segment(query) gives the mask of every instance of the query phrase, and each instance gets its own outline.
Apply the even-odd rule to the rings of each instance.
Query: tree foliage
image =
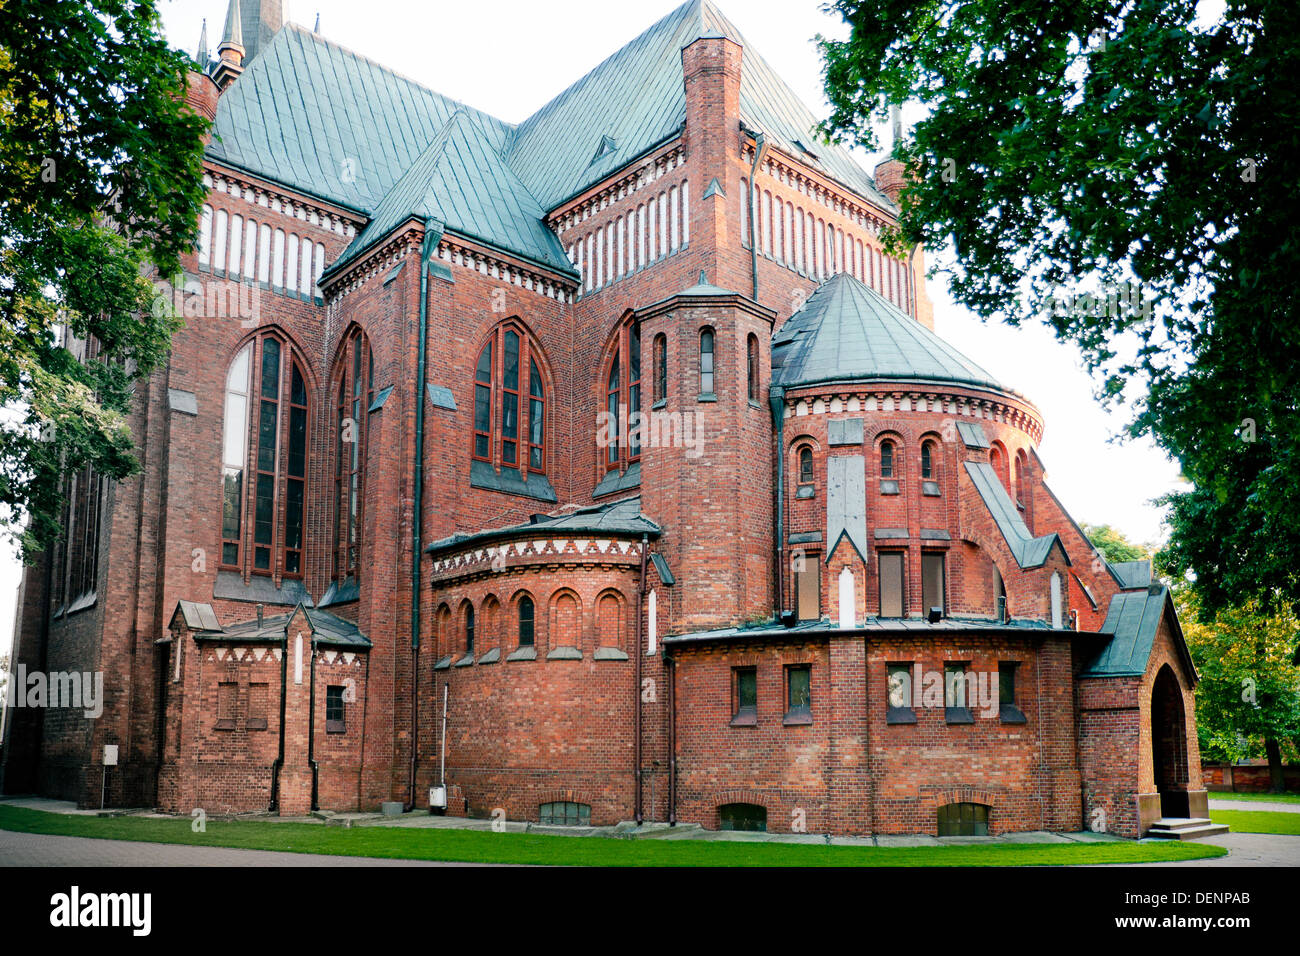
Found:
[[[21,527],[26,555],[41,548],[58,528],[62,475],[87,465],[118,480],[138,471],[125,418],[135,380],[151,371],[165,358],[176,323],[169,308],[157,308],[147,272],[177,273],[181,255],[193,245],[202,198],[202,148],[206,121],[184,108],[188,59],[167,46],[154,0],[3,0],[0,4],[0,407],[0,519],[12,532]],[[98,360],[86,361],[64,345],[64,328],[75,342],[98,342]]]
[[[1188,0],[973,2],[841,0],[827,5],[852,27],[847,41],[822,40],[826,91],[833,108],[825,132],[876,149],[869,121],[882,118],[882,103],[919,102],[926,114],[893,150],[913,177],[902,195],[899,226],[888,239],[895,249],[917,242],[952,252],[951,294],[982,316],[1017,324],[1037,316],[1079,349],[1099,380],[1102,398],[1134,400],[1133,436],[1148,434],[1178,462],[1194,490],[1171,495],[1172,539],[1164,567],[1177,578],[1190,571],[1207,609],[1218,609],[1252,597],[1268,607],[1300,607],[1300,330],[1295,320],[1300,259],[1300,103],[1300,7],[1289,0],[1228,1],[1218,22],[1197,22],[1198,3]]]
[[[1256,603],[1208,614],[1193,591],[1186,588],[1175,588],[1175,599],[1185,638],[1201,678],[1196,695],[1197,723],[1202,758],[1230,761],[1267,754],[1280,781],[1282,752],[1295,752],[1295,741],[1300,740],[1300,667],[1294,662],[1294,650],[1300,623],[1291,613],[1269,614]]]
[[[1121,532],[1107,524],[1095,525],[1084,523],[1081,528],[1093,546],[1099,551],[1108,562],[1115,563],[1149,559],[1153,556],[1149,547],[1131,542]]]

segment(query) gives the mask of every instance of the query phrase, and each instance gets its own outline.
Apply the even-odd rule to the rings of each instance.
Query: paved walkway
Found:
[[[1123,864],[1133,866],[1154,867],[1300,867],[1300,836],[1245,833],[1230,833],[1203,839],[1197,842],[1229,848],[1229,854],[1223,857],[1193,860],[1134,864]]]
[[[470,866],[474,864],[308,854],[214,847],[205,847],[21,833],[0,830],[0,866],[45,867],[185,867],[189,866],[218,867],[291,867],[314,866],[343,867],[405,866]]]
[[[1249,800],[1209,799],[1209,809],[1277,812],[1300,813],[1300,803],[1270,802]]]

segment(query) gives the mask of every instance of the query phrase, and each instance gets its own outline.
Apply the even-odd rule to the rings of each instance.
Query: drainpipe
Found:
[[[769,404],[776,430],[776,441],[777,445],[775,490],[776,544],[775,548],[776,572],[776,615],[779,620],[784,610],[784,590],[785,572],[784,549],[785,544],[784,529],[785,496],[784,487],[785,450],[784,445],[784,387],[772,384],[769,389]]]
[[[638,827],[643,821],[642,788],[642,718],[641,701],[643,624],[644,599],[646,588],[646,579],[648,548],[648,536],[643,534],[641,542],[640,570],[637,597],[634,656],[635,660],[634,697],[634,817]]]
[[[668,690],[669,730],[668,739],[669,757],[668,822],[670,826],[676,826],[676,794],[677,772],[676,739],[676,701],[675,686],[676,664],[674,657],[664,654],[664,665],[668,672]]]
[[[310,644],[311,659],[309,684],[310,688],[309,713],[308,760],[312,773],[312,791],[310,808],[314,811],[318,809],[318,792],[319,770],[318,763],[314,758],[315,715],[317,638],[313,632]]]
[[[754,158],[751,168],[751,174],[747,200],[749,211],[749,226],[751,253],[752,283],[752,299],[757,303],[759,290],[758,269],[758,258],[756,234],[756,213],[754,201],[756,190],[756,177],[758,169],[766,153],[767,147],[764,133],[758,132],[755,136],[755,147]]]
[[[415,459],[413,469],[411,636],[412,647],[411,730],[408,798],[405,809],[409,811],[415,806],[416,775],[418,742],[420,618],[421,587],[424,426],[426,379],[428,264],[443,233],[443,224],[434,218],[425,220],[425,231],[420,256],[418,344],[415,408]]]
[[[279,808],[279,794],[280,772],[284,762],[287,675],[288,639],[286,626],[284,636],[281,643],[280,704],[278,754],[272,766],[272,778],[271,797],[269,811],[276,812]]]

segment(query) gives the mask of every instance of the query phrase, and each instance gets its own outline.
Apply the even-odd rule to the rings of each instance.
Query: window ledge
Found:
[[[454,667],[465,667],[473,665],[475,661],[472,653],[469,653],[459,660],[455,662]]]
[[[1027,724],[1027,719],[1024,713],[1014,704],[1001,704],[999,713],[1000,721],[1005,724]]]
[[[923,496],[936,497],[941,497],[941,490],[937,481],[926,480],[922,482],[922,492]]]
[[[667,400],[665,397],[654,402],[651,407],[652,410],[657,410],[665,408],[667,405]]]
[[[702,403],[716,403],[718,400],[716,393],[708,392],[710,393],[700,393],[697,397],[697,402]]]
[[[546,660],[582,660],[582,652],[578,647],[564,646],[553,648],[546,656]]]
[[[763,407],[761,403],[753,399],[748,399],[748,404],[751,408],[760,409],[760,411]]]
[[[796,495],[796,499],[810,499],[815,497],[815,486],[811,484],[802,484],[797,487]]]
[[[789,712],[783,717],[783,726],[804,726],[813,724],[813,718],[810,712]]]
[[[318,609],[334,605],[354,602],[360,599],[359,585],[354,577],[348,577],[343,583],[331,582],[330,586],[317,605]]]
[[[326,732],[329,734],[342,734],[346,732],[345,722],[340,720],[326,720]]]
[[[225,731],[233,731],[235,728],[235,719],[218,719],[214,725],[214,730]]]
[[[622,474],[616,469],[609,470],[593,490],[592,497],[596,498],[640,487],[641,471],[639,461],[629,466]]]
[[[484,654],[478,659],[477,663],[481,665],[495,663],[500,660],[500,652],[498,648],[493,648]]]
[[[90,591],[80,596],[71,603],[63,612],[66,616],[92,608],[96,603],[97,599],[97,595],[95,591]]]
[[[886,721],[887,724],[898,724],[900,725],[909,724],[913,725],[917,723],[915,712],[912,707],[895,707],[891,706],[887,708]]]
[[[969,708],[965,707],[945,707],[945,719],[948,724],[974,724],[974,718]]]
[[[539,473],[530,473],[526,482],[517,468],[504,467],[498,472],[490,463],[473,458],[470,470],[470,487],[506,493],[554,504],[558,501],[555,491],[545,476]]]
[[[612,647],[597,647],[593,655],[593,659],[599,661],[603,660],[614,661],[625,661],[629,660],[629,655],[618,648]]]
[[[248,718],[246,721],[246,729],[250,731],[262,731],[266,730],[268,725],[266,718]]]
[[[285,578],[278,589],[271,578],[264,574],[254,574],[246,585],[239,571],[219,570],[213,593],[213,598],[257,603],[295,606],[300,603],[309,609],[315,606],[301,579]]]
[[[750,726],[757,726],[757,717],[756,713],[738,713],[730,720],[730,725],[735,727]]]
[[[525,646],[519,648],[507,655],[506,661],[535,661],[537,656],[535,646]]]
[[[900,486],[898,480],[888,479],[882,479],[880,482],[880,493],[883,495],[896,495],[900,493]]]
[[[435,662],[434,670],[444,670],[450,668],[452,661],[452,657],[448,655]]]

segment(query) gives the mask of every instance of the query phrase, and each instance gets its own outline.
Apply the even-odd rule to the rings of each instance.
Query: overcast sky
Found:
[[[631,4],[599,0],[480,0],[474,3],[424,3],[394,0],[285,0],[287,18],[311,28],[319,11],[322,34],[431,88],[511,122],[520,122],[678,4],[670,0]],[[1078,521],[1113,524],[1134,540],[1152,542],[1165,538],[1160,511],[1150,501],[1179,486],[1178,468],[1147,442],[1115,442],[1128,418],[1122,410],[1108,413],[1092,398],[1095,384],[1082,369],[1077,349],[1057,343],[1049,331],[1034,321],[1019,329],[985,323],[951,301],[940,277],[927,283],[935,309],[936,331],[1003,382],[1030,398],[1044,414],[1047,429],[1038,451],[1048,471],[1048,483]],[[821,87],[821,62],[812,40],[816,34],[844,37],[847,27],[821,11],[819,0],[719,0],[720,9],[819,117],[829,112]],[[216,51],[226,10],[226,0],[163,0],[161,6],[169,40],[192,54],[197,48],[202,20],[208,21],[210,51]],[[7,543],[0,554],[0,649],[7,645],[11,633],[19,569]],[[875,158],[864,155],[863,162],[870,170]]]

